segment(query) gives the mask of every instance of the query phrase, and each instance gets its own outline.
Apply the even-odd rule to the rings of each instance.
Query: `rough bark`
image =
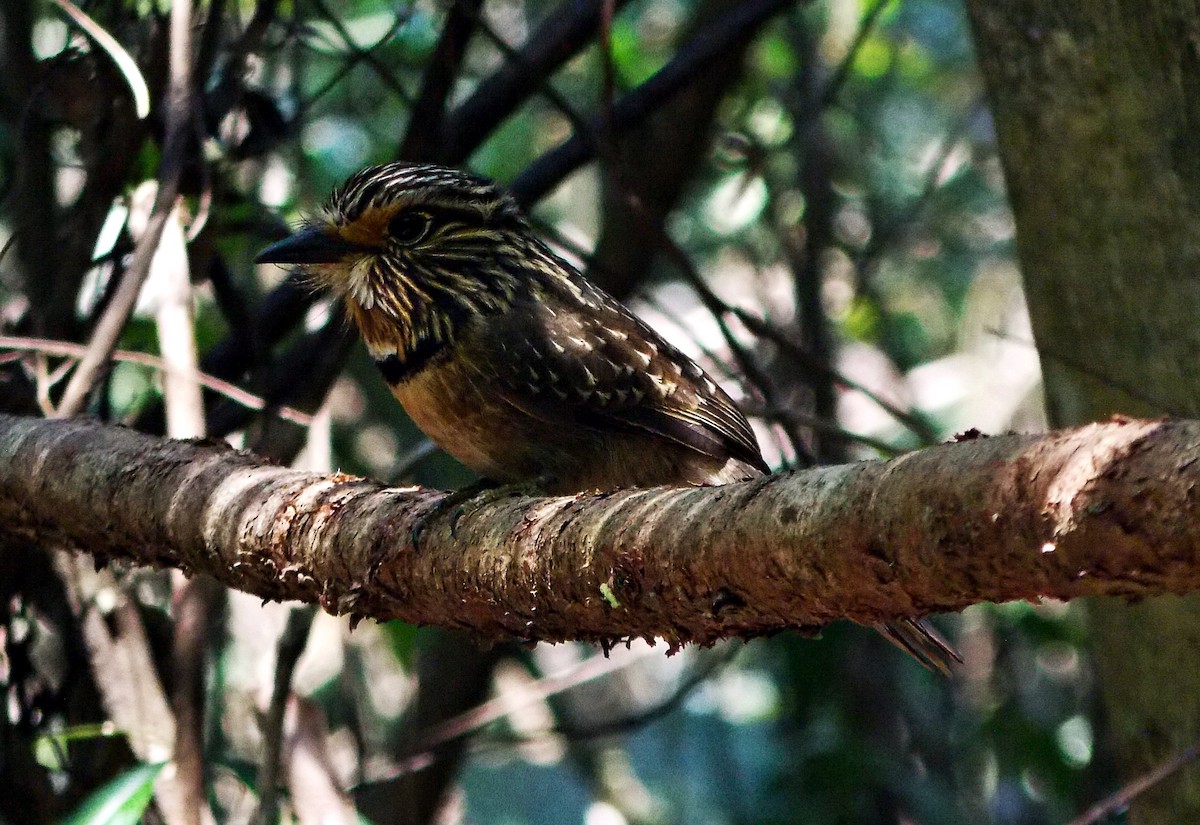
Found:
[[[1200,525],[1194,517],[1200,492],[1200,422],[1125,421],[1042,435],[968,439],[885,462],[866,462],[785,474],[719,488],[665,488],[551,498],[514,495],[439,511],[421,531],[417,525],[444,497],[438,492],[272,467],[219,443],[157,439],[84,420],[54,422],[0,416],[0,536],[32,537],[106,557],[209,573],[230,586],[268,598],[317,602],[330,611],[464,629],[482,639],[608,640],[662,636],[672,644],[754,636],[846,618],[867,623],[960,608],[981,601],[1105,594],[1135,597],[1200,589]]]
[[[1048,409],[1055,427],[1104,418],[1114,413],[1196,415],[1200,408],[1200,284],[1195,275],[1200,263],[1200,57],[1200,6],[1176,1],[1051,4],[1029,0],[999,4],[968,1],[1014,212],[1024,283],[1045,378]],[[1135,606],[1104,600],[1089,605],[1110,739],[1128,777],[1140,776],[1200,739],[1200,599],[1151,600]],[[1192,775],[1137,799],[1131,819],[1138,824],[1200,821],[1200,782]],[[1178,701],[1163,702],[1164,686]]]

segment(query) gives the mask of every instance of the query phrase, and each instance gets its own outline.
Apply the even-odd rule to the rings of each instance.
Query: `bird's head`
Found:
[[[319,215],[300,231],[262,250],[255,262],[299,265],[315,282],[345,298],[349,310],[371,349],[412,348],[430,339],[449,340],[470,317],[503,310],[513,301],[531,260],[543,257],[529,254],[538,244],[514,199],[486,179],[444,167],[400,162],[367,168],[355,174],[333,193]]]

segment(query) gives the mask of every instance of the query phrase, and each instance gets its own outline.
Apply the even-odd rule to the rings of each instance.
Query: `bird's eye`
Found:
[[[391,240],[402,245],[414,245],[426,237],[432,225],[432,216],[425,212],[413,211],[406,211],[398,214],[392,218],[388,226],[388,235]]]

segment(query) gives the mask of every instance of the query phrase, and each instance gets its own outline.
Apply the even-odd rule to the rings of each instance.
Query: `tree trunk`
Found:
[[[1106,418],[1114,413],[1194,416],[1200,409],[1200,48],[1200,8],[1196,3],[1136,0],[1058,4],[1026,0],[1004,3],[968,0],[981,66],[991,96],[998,138],[1016,223],[1019,254],[1054,427]],[[1128,779],[1140,775],[1200,738],[1200,599],[1158,598],[1136,605],[1096,600],[1089,607],[1111,741]],[[1131,812],[1137,824],[1200,822],[1200,781],[1193,770],[1138,798]]]

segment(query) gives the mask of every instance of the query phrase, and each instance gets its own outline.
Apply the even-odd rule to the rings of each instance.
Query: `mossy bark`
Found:
[[[1200,6],[1195,2],[1128,0],[1058,4],[1025,0],[1003,3],[968,0],[981,66],[991,97],[999,145],[1016,221],[1018,249],[1054,427],[1103,419],[1115,414],[1196,416],[1200,407]],[[1137,605],[1098,600],[1089,606],[1110,736],[1128,778],[1143,774],[1200,737],[1200,599],[1154,599]],[[1200,774],[1193,767],[1136,801],[1131,816],[1138,825],[1200,821]]]

